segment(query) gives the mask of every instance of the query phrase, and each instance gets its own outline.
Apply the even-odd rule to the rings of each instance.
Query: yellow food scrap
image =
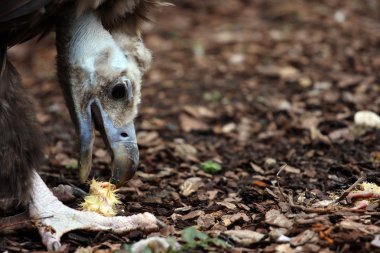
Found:
[[[380,186],[374,183],[364,182],[358,185],[358,190],[351,191],[354,192],[371,192],[375,194],[380,194]]]
[[[121,203],[116,193],[117,191],[116,186],[108,182],[100,182],[92,179],[90,186],[90,190],[89,195],[84,198],[84,202],[81,205],[82,210],[87,211],[93,211],[108,217],[117,215],[116,214],[115,206]]]

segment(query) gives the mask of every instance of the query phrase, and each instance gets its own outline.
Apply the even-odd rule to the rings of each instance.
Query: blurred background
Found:
[[[154,22],[144,25],[144,39],[154,58],[150,72],[145,76],[140,114],[136,121],[139,129],[142,148],[148,152],[142,155],[143,166],[151,167],[153,161],[165,159],[165,149],[171,149],[166,145],[160,145],[161,141],[173,143],[177,138],[198,146],[197,159],[215,159],[231,168],[248,166],[251,160],[262,162],[265,157],[274,157],[279,160],[292,161],[293,157],[310,152],[304,145],[311,144],[308,131],[311,125],[319,129],[322,134],[327,136],[335,130],[345,128],[350,124],[355,111],[365,109],[379,112],[380,101],[379,90],[380,48],[379,1],[345,1],[331,0],[325,1],[227,0],[222,2],[217,0],[198,2],[186,1],[173,1],[174,6],[162,8],[153,15]],[[13,48],[10,53],[11,58],[22,72],[23,82],[27,92],[33,94],[37,110],[37,119],[45,131],[48,160],[56,165],[75,163],[76,153],[74,148],[75,134],[56,79],[54,35],[52,34],[38,43],[34,41]],[[106,152],[98,151],[100,168],[109,161]],[[341,151],[351,157],[352,152],[359,161],[367,160],[359,151]],[[367,145],[363,145],[363,151],[371,151]]]
[[[270,0],[216,0],[200,1],[172,1],[174,6],[164,7],[154,13],[153,22],[144,25],[144,41],[153,54],[153,64],[145,79],[142,89],[142,102],[139,115],[136,120],[141,156],[140,171],[123,191],[134,193],[124,200],[129,203],[128,212],[146,210],[155,212],[168,223],[173,223],[174,208],[185,205],[199,207],[207,213],[219,209],[210,204],[232,195],[239,198],[251,213],[259,214],[274,204],[273,196],[264,190],[262,186],[274,186],[275,175],[282,164],[286,163],[292,167],[283,177],[283,187],[302,195],[307,188],[320,199],[325,199],[329,191],[343,189],[353,183],[362,170],[370,180],[379,183],[380,131],[375,129],[359,131],[354,129],[353,117],[356,111],[367,109],[380,114],[380,2],[375,0],[300,0],[292,1]],[[26,92],[33,95],[39,121],[46,136],[46,165],[41,173],[53,184],[64,180],[78,184],[76,173],[76,137],[56,77],[54,35],[51,34],[38,43],[31,42],[13,48],[9,55],[21,71]],[[108,177],[110,158],[100,140],[94,154],[95,177]],[[196,195],[188,198],[178,195],[183,180],[192,176],[203,177],[203,185]],[[223,171],[212,176],[201,169],[201,164],[207,161],[220,164]],[[197,223],[190,219],[175,223],[176,229]],[[244,221],[238,226],[248,228],[256,225]],[[210,190],[218,190],[211,199]]]

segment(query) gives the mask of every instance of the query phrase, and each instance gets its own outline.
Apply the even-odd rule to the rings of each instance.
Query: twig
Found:
[[[353,184],[347,189],[342,193],[342,195],[333,202],[335,204],[341,201],[346,198],[351,191],[355,189],[357,185],[364,181],[366,179],[366,175],[362,172],[360,178],[358,178],[356,182]]]
[[[337,214],[335,213],[346,214],[363,214],[379,216],[380,212],[368,212],[365,210],[355,210],[351,208],[347,208],[334,206],[329,206],[325,208],[320,208],[306,207],[302,205],[295,204],[293,198],[292,194],[285,195],[280,184],[280,175],[282,171],[286,168],[287,164],[284,164],[280,169],[276,175],[278,189],[283,200],[288,202],[291,208],[299,209],[307,213],[331,214]],[[344,199],[359,183],[363,182],[367,178],[363,172],[361,177],[342,194],[338,199],[333,202],[336,203]]]
[[[364,213],[367,215],[376,216],[380,216],[380,212],[368,212],[368,211]]]
[[[276,175],[278,189],[282,198],[283,201],[286,201],[287,199],[283,191],[281,186],[280,185],[280,178],[279,176],[282,171],[286,168],[287,164],[284,164],[279,170]]]
[[[293,196],[289,194],[288,199],[288,200],[290,207],[301,210],[307,213],[329,214],[338,214],[336,213],[343,214],[353,214],[351,213],[360,214],[367,214],[376,215],[380,212],[375,212],[369,213],[365,211],[367,210],[359,210],[361,209],[355,210],[350,208],[340,207],[329,206],[325,208],[319,208],[307,207],[300,205],[294,203]]]
[[[31,218],[27,216],[26,212],[23,212],[23,213],[16,215],[0,219],[0,234],[4,234],[8,233],[25,228],[29,228],[28,229],[33,227],[33,223],[37,222],[37,221],[53,217],[54,216],[49,216],[31,219]]]

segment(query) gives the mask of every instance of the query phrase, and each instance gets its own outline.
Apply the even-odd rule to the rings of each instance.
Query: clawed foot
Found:
[[[61,202],[52,194],[38,174],[34,173],[32,200],[29,208],[30,216],[37,220],[36,225],[42,238],[43,243],[47,246],[48,250],[59,250],[61,246],[60,241],[61,236],[69,231],[81,229],[96,231],[104,230],[111,231],[118,234],[124,233],[135,230],[152,231],[158,229],[162,224],[152,213],[145,213],[128,216],[105,217],[99,214],[92,212],[87,212],[75,210],[66,206]]]

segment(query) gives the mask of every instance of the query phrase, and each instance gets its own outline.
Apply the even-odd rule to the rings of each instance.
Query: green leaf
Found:
[[[176,247],[177,241],[174,237],[167,237],[166,240],[169,244],[171,249],[174,249]]]
[[[210,244],[212,244],[218,247],[225,248],[227,248],[231,246],[226,242],[220,239],[211,237],[207,234],[197,230],[194,226],[186,228],[182,232],[182,238],[185,243],[178,252],[180,252],[192,249],[199,248],[206,250],[210,249]]]
[[[122,248],[120,250],[116,250],[112,252],[114,253],[130,253],[131,251],[131,249],[132,245],[130,244],[123,244]]]
[[[201,168],[204,172],[212,174],[219,173],[222,169],[221,165],[215,162],[211,161],[208,161],[201,164]]]
[[[65,169],[78,169],[78,162],[76,159],[75,161],[69,162],[65,164],[64,165]]]
[[[202,240],[206,240],[210,237],[208,235],[204,233],[197,230],[196,231],[196,238]]]
[[[182,236],[183,240],[187,243],[195,243],[195,240],[197,231],[195,227],[193,226],[191,227],[185,228],[182,232]]]
[[[204,100],[211,102],[217,102],[221,100],[222,98],[222,94],[218,91],[214,91],[210,92],[205,92],[203,95]]]
[[[153,253],[153,250],[148,246],[144,248],[143,253]]]
[[[217,246],[225,248],[231,247],[231,245],[227,242],[223,240],[216,238],[212,238],[210,242]]]
[[[188,227],[182,230],[181,236],[184,243],[180,244],[178,243],[176,238],[172,237],[167,237],[166,240],[169,243],[170,247],[167,252],[170,253],[191,252],[195,249],[200,249],[207,252],[212,251],[219,252],[215,251],[215,247],[224,248],[232,247],[228,243],[220,239],[211,237],[207,234],[203,232],[199,231],[193,226],[192,227]],[[132,244],[124,244],[121,250],[113,251],[116,253],[130,253],[131,251]],[[148,246],[143,250],[143,253],[151,253],[155,251]],[[178,250],[178,245],[180,247]]]

